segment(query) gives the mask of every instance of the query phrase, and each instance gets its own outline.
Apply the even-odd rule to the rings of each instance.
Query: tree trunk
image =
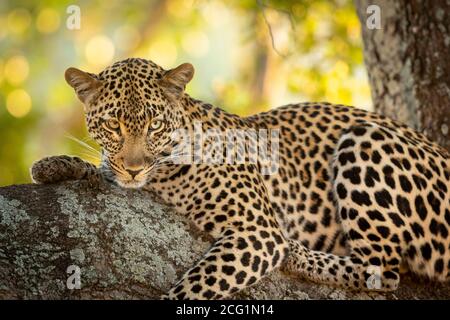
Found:
[[[418,0],[356,0],[355,3],[361,24],[364,47],[365,63],[367,68],[375,110],[380,113],[405,123],[422,132],[433,141],[450,150],[450,1]],[[370,29],[367,24],[367,19],[374,14],[366,12],[369,5],[377,5],[381,10],[381,29]]]
[[[157,298],[169,289],[176,281],[209,247],[211,240],[191,227],[188,221],[175,213],[168,207],[154,201],[150,194],[143,191],[122,189],[105,185],[96,190],[90,189],[82,182],[70,182],[57,185],[21,185],[0,188],[0,299],[132,299]],[[415,283],[408,277],[404,278],[398,292],[386,294],[348,291],[311,283],[287,276],[278,271],[236,297],[244,299],[343,299],[450,298],[450,285],[434,284],[432,290],[428,285]],[[80,286],[78,290],[74,278],[79,267]]]

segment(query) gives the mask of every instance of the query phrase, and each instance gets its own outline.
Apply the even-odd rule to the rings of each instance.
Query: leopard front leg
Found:
[[[65,155],[55,156],[46,157],[33,163],[30,171],[33,182],[40,184],[47,184],[70,180],[87,180],[91,186],[97,186],[101,180],[101,176],[96,166],[90,163],[84,161],[78,157],[73,157]]]
[[[162,298],[167,299],[220,299],[225,298],[257,282],[275,268],[279,266],[287,253],[288,247],[281,235],[274,231],[264,230],[257,233],[228,228],[196,265],[185,273],[181,280]]]

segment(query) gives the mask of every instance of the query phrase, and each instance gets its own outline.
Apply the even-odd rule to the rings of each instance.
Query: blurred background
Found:
[[[96,148],[95,144],[88,137],[85,127],[82,107],[71,88],[64,81],[64,72],[70,65],[96,74],[113,62],[129,57],[138,57],[150,59],[167,69],[184,62],[191,62],[196,68],[196,75],[187,88],[188,93],[197,98],[214,104],[239,115],[247,115],[292,102],[323,101],[353,105],[370,110],[372,106],[369,86],[363,60],[360,26],[352,1],[338,0],[259,1],[255,0],[156,0],[62,1],[58,0],[16,1],[1,0],[0,5],[0,186],[30,182],[28,169],[32,162],[44,156],[62,154],[76,155],[93,162],[98,161],[88,149],[73,139],[78,139]],[[74,22],[79,8],[80,29]]]

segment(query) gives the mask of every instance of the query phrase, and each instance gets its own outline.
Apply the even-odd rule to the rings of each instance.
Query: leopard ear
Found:
[[[101,81],[96,79],[93,75],[75,68],[70,67],[65,72],[65,78],[67,82],[75,91],[79,99],[87,106],[92,99],[96,94],[98,90],[101,85]]]
[[[168,98],[176,100],[180,99],[183,93],[188,82],[193,78],[194,72],[194,67],[189,63],[184,63],[173,69],[169,70],[164,73],[162,77],[159,81],[159,83],[163,89],[165,94]]]

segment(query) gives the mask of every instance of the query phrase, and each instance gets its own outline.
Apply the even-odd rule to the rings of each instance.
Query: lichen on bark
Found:
[[[192,227],[189,221],[176,213],[168,206],[160,203],[145,191],[123,189],[105,184],[98,189],[90,189],[84,182],[68,182],[56,185],[21,185],[0,188],[0,299],[156,299],[170,288],[176,281],[211,245],[211,238]],[[238,294],[235,298],[248,299],[385,299],[408,298],[450,298],[450,291],[447,285],[433,284],[433,290],[428,289],[430,284],[416,283],[407,276],[398,292],[388,294],[346,291],[341,289],[312,283],[282,274],[278,270],[253,287]],[[76,265],[81,269],[81,288],[69,290],[67,284],[67,267]]]

